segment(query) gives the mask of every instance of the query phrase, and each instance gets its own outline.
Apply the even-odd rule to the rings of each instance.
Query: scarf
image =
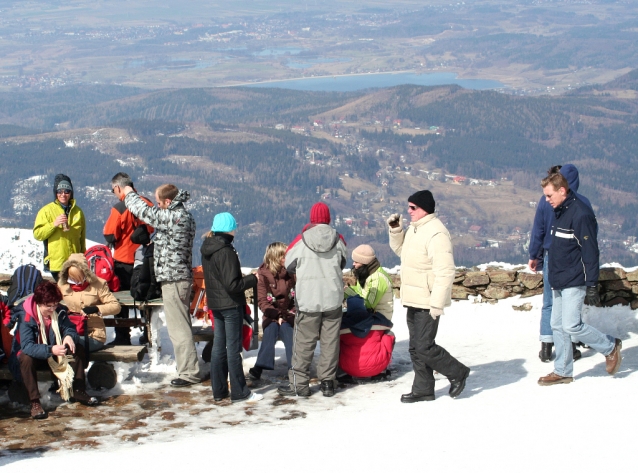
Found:
[[[81,292],[85,290],[90,284],[88,280],[85,280],[83,283],[79,284],[74,281],[70,279],[67,282],[69,283],[70,287],[73,291],[74,292]]]
[[[73,357],[68,355],[58,357],[52,356],[47,359],[50,368],[59,381],[60,387],[57,391],[65,402],[70,400],[73,387],[74,372],[67,360]],[[62,340],[59,328],[58,317],[57,311],[54,311],[51,317],[51,326],[54,332],[57,345],[62,345]],[[39,307],[36,305],[41,337],[44,344],[49,344],[44,320]],[[56,357],[60,361],[55,361]]]
[[[353,267],[352,271],[354,275],[359,283],[362,289],[365,288],[365,284],[368,277],[379,269],[380,265],[379,261],[375,258],[373,261],[366,265],[363,265],[357,269]]]

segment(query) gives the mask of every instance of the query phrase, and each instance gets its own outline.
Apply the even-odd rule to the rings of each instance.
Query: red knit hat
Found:
[[[312,206],[310,213],[310,223],[315,224],[329,224],[331,221],[330,211],[328,206],[325,203],[319,202]]]

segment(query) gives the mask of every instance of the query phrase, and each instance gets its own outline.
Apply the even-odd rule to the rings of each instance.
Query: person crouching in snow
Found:
[[[339,366],[347,375],[341,375],[338,379],[346,381],[354,377],[362,378],[375,377],[384,377],[388,375],[387,368],[390,363],[395,340],[394,335],[390,332],[393,307],[392,283],[388,275],[380,265],[373,248],[368,245],[360,245],[352,251],[353,275],[358,279],[356,285],[346,287],[344,293],[349,309],[343,316],[340,334],[340,349]]]
[[[293,339],[293,329],[296,310],[294,303],[294,294],[295,278],[285,270],[284,263],[287,246],[281,242],[275,242],[268,245],[262,265],[258,269],[259,279],[257,283],[257,289],[258,305],[263,315],[262,321],[263,335],[255,366],[249,370],[249,376],[255,380],[260,379],[263,370],[273,370],[275,363],[275,345],[279,337],[284,342],[287,366],[291,367]]]

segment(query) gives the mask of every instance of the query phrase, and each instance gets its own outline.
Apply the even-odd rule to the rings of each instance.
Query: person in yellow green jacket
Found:
[[[83,253],[87,250],[85,237],[86,229],[84,214],[74,199],[72,182],[68,176],[59,173],[54,180],[54,201],[41,208],[36,217],[33,230],[36,239],[44,242],[44,268],[51,273],[56,282],[62,266],[72,253]]]

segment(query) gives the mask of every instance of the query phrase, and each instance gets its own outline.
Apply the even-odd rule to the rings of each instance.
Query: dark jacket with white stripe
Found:
[[[596,286],[599,275],[599,251],[597,239],[597,221],[592,209],[570,190],[564,202],[553,210],[556,217],[551,229],[552,241],[549,250],[549,282],[553,290],[559,290],[572,287],[585,286]]]

